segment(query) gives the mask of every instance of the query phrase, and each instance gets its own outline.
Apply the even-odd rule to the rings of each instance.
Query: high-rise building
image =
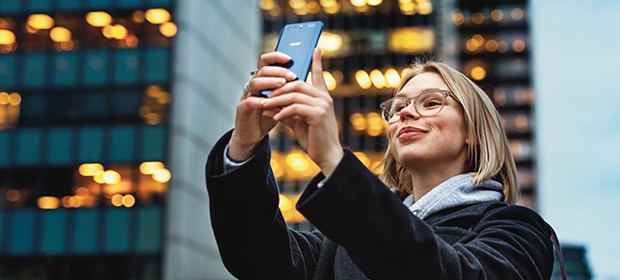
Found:
[[[221,263],[210,227],[207,196],[204,184],[204,165],[207,154],[217,138],[233,125],[234,109],[242,88],[257,60],[260,42],[260,15],[258,6],[254,1],[144,0],[0,0],[0,279],[224,279],[230,277]]]

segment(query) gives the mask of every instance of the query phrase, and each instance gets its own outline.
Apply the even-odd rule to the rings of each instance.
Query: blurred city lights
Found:
[[[78,169],[79,174],[83,176],[94,176],[103,173],[104,169],[102,165],[98,163],[85,163],[81,165],[80,165]]]
[[[335,89],[337,85],[337,83],[332,74],[326,71],[324,71],[323,74],[324,79],[328,89],[330,91]]]
[[[371,87],[372,83],[369,75],[363,70],[358,70],[355,75],[356,80],[360,87],[364,89],[367,89]]]
[[[485,78],[486,76],[486,71],[483,67],[479,66],[476,66],[472,68],[470,72],[470,76],[475,80],[481,80]]]
[[[42,196],[37,199],[37,204],[39,208],[44,209],[55,209],[59,207],[60,203],[59,199],[55,197],[49,196]]]
[[[66,42],[71,41],[72,36],[71,31],[64,27],[54,27],[50,32],[50,37],[53,41],[58,42]]]
[[[169,21],[171,17],[170,13],[167,10],[163,9],[150,9],[146,11],[145,16],[146,20],[151,23],[154,24],[161,24]]]
[[[370,72],[370,78],[372,82],[372,83],[376,88],[381,89],[385,87],[385,83],[386,83],[385,79],[380,70],[375,69]]]
[[[161,34],[167,37],[173,37],[177,32],[177,25],[171,22],[167,22],[160,25],[159,30]]]
[[[120,174],[117,172],[113,170],[107,170],[109,171],[105,171],[102,176],[103,181],[107,184],[116,184],[120,182],[121,178]]]
[[[153,174],[152,175],[153,179],[158,182],[160,183],[164,183],[168,182],[171,178],[171,174],[169,170],[165,169],[159,169]]]
[[[112,21],[112,17],[107,13],[102,11],[93,11],[95,12],[91,12],[87,13],[86,18],[87,23],[94,27],[103,27],[107,25],[110,25]]]
[[[49,29],[53,27],[54,25],[54,19],[48,15],[44,14],[33,14],[28,17],[27,24],[33,28],[41,30],[44,29]]]
[[[0,45],[3,44],[13,44],[15,41],[15,36],[13,32],[9,30],[5,29],[0,29]]]
[[[397,86],[400,80],[399,72],[392,68],[391,68],[387,70],[385,74],[385,79],[387,80],[387,84],[391,87],[393,88]]]

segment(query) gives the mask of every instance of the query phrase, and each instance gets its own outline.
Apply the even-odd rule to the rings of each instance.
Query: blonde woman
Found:
[[[239,279],[549,279],[553,268],[553,254],[547,225],[533,210],[513,205],[518,192],[514,162],[496,110],[483,91],[459,72],[441,63],[416,64],[400,83],[393,97],[381,105],[381,109],[388,126],[388,144],[382,181],[374,175],[350,152],[340,146],[332,101],[323,82],[320,52],[315,49],[312,68],[313,86],[298,80],[285,68],[269,65],[288,62],[288,56],[277,52],[261,55],[257,75],[245,86],[245,96],[237,107],[235,128],[220,139],[209,156],[206,172],[213,228],[222,259],[228,270]],[[300,145],[322,171],[308,184],[296,207],[318,229],[312,233],[288,229],[278,208],[278,188],[269,165],[270,151],[268,133],[279,121],[292,128]],[[260,90],[276,88],[268,98],[254,97]]]

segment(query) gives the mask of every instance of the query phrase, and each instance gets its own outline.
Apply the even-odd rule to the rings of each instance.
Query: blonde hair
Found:
[[[478,183],[487,179],[492,179],[502,184],[503,188],[503,201],[512,204],[516,202],[519,190],[516,173],[516,167],[505,132],[502,127],[499,114],[489,97],[481,88],[460,72],[440,62],[429,61],[425,63],[417,62],[411,65],[412,69],[402,78],[395,90],[394,95],[398,94],[409,80],[418,75],[427,72],[433,72],[440,75],[463,107],[464,120],[469,140],[467,159],[470,173],[472,172],[473,182]],[[383,162],[383,171],[380,178],[389,186],[397,189],[399,194],[403,196],[413,193],[411,173],[395,160],[391,152],[391,147],[388,146]]]

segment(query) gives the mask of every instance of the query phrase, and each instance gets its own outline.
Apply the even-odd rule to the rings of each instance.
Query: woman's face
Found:
[[[467,152],[467,135],[463,115],[463,110],[460,104],[451,97],[447,97],[444,107],[438,114],[431,116],[419,116],[412,103],[400,111],[400,118],[396,117],[388,123],[387,133],[392,154],[397,162],[404,167],[411,170],[431,167],[454,166],[465,169],[465,164]],[[421,93],[430,89],[449,90],[447,85],[439,74],[431,72],[426,72],[416,76],[408,81],[399,93],[408,98],[415,98]],[[464,172],[467,170],[459,170],[458,172]]]

